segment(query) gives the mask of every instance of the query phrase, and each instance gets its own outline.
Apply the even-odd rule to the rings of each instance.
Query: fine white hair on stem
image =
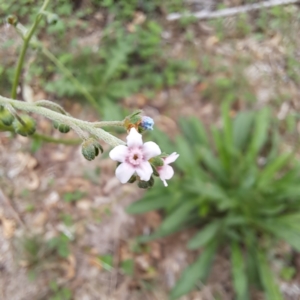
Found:
[[[43,107],[39,106],[34,103],[30,103],[18,100],[7,98],[0,95],[0,106],[9,106],[16,110],[25,111],[25,112],[37,114],[45,117],[51,120],[62,124],[66,124],[73,128],[78,128],[82,131],[86,132],[114,147],[120,145],[125,145],[125,142],[119,139],[111,134],[100,128],[96,128],[94,123],[80,120],[71,116],[59,113],[48,108]],[[110,122],[104,122],[106,126],[120,126],[125,123],[122,121],[114,121]],[[101,122],[96,122],[97,125],[101,124]],[[79,133],[79,131],[76,132]]]

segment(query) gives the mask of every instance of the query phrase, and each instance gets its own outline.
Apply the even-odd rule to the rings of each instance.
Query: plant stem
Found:
[[[38,133],[35,133],[33,136],[34,139],[40,140],[44,142],[51,143],[59,144],[70,145],[77,145],[81,143],[83,141],[80,139],[70,139],[58,138],[54,138],[50,136],[43,135]]]
[[[53,137],[37,133],[34,133],[32,136],[33,139],[41,140],[41,141],[49,143],[61,144],[68,145],[77,145],[81,143],[81,139],[73,139],[57,138],[53,138]],[[10,126],[6,126],[0,123],[0,131],[7,131],[14,132],[14,129]]]
[[[42,14],[41,12],[45,10],[50,1],[51,0],[45,0],[44,3],[36,17],[34,22],[30,29],[26,34],[23,39],[24,40],[22,48],[19,56],[15,73],[14,78],[11,96],[12,99],[16,99],[17,93],[17,89],[19,82],[21,72],[23,65],[26,52],[30,41],[38,25],[42,18]]]
[[[96,122],[94,123],[94,127],[104,127],[109,126],[120,127],[124,127],[124,121],[102,121],[100,122]]]
[[[82,93],[89,102],[97,111],[100,116],[102,112],[102,111],[97,103],[97,102],[87,89],[81,84],[79,80],[76,79],[76,78],[69,69],[64,66],[47,48],[41,45],[40,46],[43,54],[58,67],[63,74],[74,84],[76,89]]]
[[[62,114],[43,107],[38,106],[33,103],[26,102],[12,99],[0,96],[0,105],[4,106],[11,105],[16,109],[30,113],[33,113],[41,115],[53,121],[60,123],[69,125],[72,128],[77,127],[102,140],[108,144],[112,146],[123,145],[126,143],[107,132],[100,128],[96,128],[94,123],[80,120],[67,115]],[[114,124],[114,120],[113,122],[105,122],[107,126]]]

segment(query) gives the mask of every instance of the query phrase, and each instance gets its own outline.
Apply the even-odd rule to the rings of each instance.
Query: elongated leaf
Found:
[[[167,231],[168,232],[175,228],[180,224],[183,224],[186,220],[187,222],[190,213],[195,207],[195,206],[194,202],[189,201],[187,202],[183,202],[183,204],[181,205],[166,218],[158,229],[162,231],[163,232]]]
[[[179,120],[179,124],[182,131],[185,137],[188,139],[189,143],[194,143],[196,142],[195,137],[195,133],[191,125],[191,121],[190,118],[186,118],[182,117]]]
[[[267,107],[259,111],[255,119],[255,122],[254,129],[251,142],[249,148],[248,157],[253,160],[259,152],[264,144],[266,143],[268,136],[268,130],[270,122],[270,111]]]
[[[246,273],[245,265],[243,256],[240,248],[238,244],[233,242],[231,245],[231,263],[232,267],[233,283],[236,294],[236,300],[245,300],[249,299],[248,286],[248,281]]]
[[[193,128],[194,133],[196,142],[202,145],[208,146],[209,144],[209,143],[206,131],[203,125],[197,118],[193,117],[191,117],[190,120],[191,127]]]
[[[203,182],[197,179],[198,178],[193,178],[188,183],[184,185],[184,189],[187,191],[195,193],[203,197],[205,197],[218,202],[224,202],[229,204],[230,200],[227,196],[224,190],[219,186],[209,182]]]
[[[249,140],[250,133],[252,128],[254,117],[254,116],[253,112],[242,112],[237,115],[233,123],[233,142],[235,147],[241,150],[243,150]]]
[[[171,292],[170,299],[173,300],[178,299],[178,298],[192,290],[197,282],[205,280],[209,272],[212,261],[216,252],[217,246],[215,242],[208,245],[201,254],[195,263],[185,269],[179,280],[176,285]]]
[[[294,248],[298,251],[300,251],[300,231],[287,224],[283,222],[282,221],[281,223],[279,218],[271,222],[265,221],[260,223],[261,226],[279,238],[286,241],[288,243]]]
[[[266,256],[266,254],[258,252],[257,255],[259,269],[260,277],[262,283],[265,291],[266,293],[267,300],[283,300],[282,294],[280,292],[278,284],[275,281],[274,276],[273,278],[273,273],[268,263]]]
[[[192,173],[197,171],[196,170],[195,166],[197,163],[197,161],[193,152],[190,146],[185,139],[181,136],[177,136],[176,141],[175,147],[177,152],[180,154],[180,159],[176,160],[176,164],[180,170],[184,171],[188,171]]]
[[[169,203],[170,198],[166,195],[159,193],[154,193],[151,191],[146,194],[142,199],[130,205],[126,208],[127,213],[132,214],[139,214],[147,212],[153,210],[162,208],[167,206]]]
[[[213,126],[211,130],[213,138],[218,154],[220,158],[220,162],[221,162],[223,167],[228,170],[230,161],[228,157],[229,155],[223,141],[222,136],[222,132],[216,128],[214,127]]]
[[[215,175],[219,178],[224,180],[226,178],[224,170],[218,158],[209,150],[206,148],[202,147],[198,149],[201,155],[202,159],[202,160],[206,167]]]
[[[269,181],[275,176],[277,172],[285,166],[286,166],[288,162],[292,159],[292,154],[290,153],[284,153],[278,157],[265,168],[261,173],[259,177],[259,186],[261,187],[264,185],[268,184]]]
[[[204,246],[208,243],[214,238],[215,238],[217,233],[220,228],[221,223],[219,222],[221,221],[216,221],[209,224],[202,229],[200,229],[198,233],[188,242],[188,248],[191,249],[196,249],[200,247]]]
[[[226,149],[230,152],[232,152],[233,146],[233,138],[232,125],[232,121],[230,117],[230,105],[228,101],[224,102],[223,102],[221,110],[222,112],[222,117],[224,136],[224,143],[226,147]]]

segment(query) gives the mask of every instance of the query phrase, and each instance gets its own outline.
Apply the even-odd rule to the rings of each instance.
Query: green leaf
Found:
[[[193,129],[195,140],[196,141],[201,144],[204,145],[208,146],[209,144],[209,143],[207,135],[206,130],[201,122],[195,117],[191,117],[190,120],[191,128],[193,128]]]
[[[213,242],[206,247],[197,260],[197,261],[184,270],[179,280],[176,285],[171,292],[170,299],[173,300],[177,299],[192,290],[195,285],[198,281],[204,281],[206,278],[210,270],[210,267],[217,249],[217,243]]]
[[[249,299],[248,288],[248,281],[246,273],[245,265],[243,256],[239,245],[238,244],[233,242],[231,245],[231,262],[233,279],[233,283],[236,295],[236,300],[245,300]]]
[[[191,249],[196,249],[200,247],[204,246],[208,243],[214,238],[216,237],[216,235],[220,228],[221,223],[219,222],[221,221],[216,221],[209,224],[199,231],[188,243],[188,248]]]
[[[189,172],[191,173],[196,172],[195,164],[197,163],[195,157],[195,156],[191,148],[191,147],[184,138],[183,136],[177,136],[176,140],[175,147],[180,155],[180,159],[176,160],[176,165],[180,170]]]
[[[99,260],[102,266],[105,270],[110,271],[113,269],[113,256],[111,255],[100,255],[102,256],[98,256],[98,260]]]
[[[201,121],[194,117],[186,118],[181,118],[179,119],[179,123],[184,135],[188,138],[190,143],[194,144],[205,145],[207,146],[209,144],[205,129]]]
[[[187,202],[184,202],[174,211],[164,220],[159,228],[162,232],[167,232],[172,231],[173,228],[176,228],[181,224],[185,223],[185,221],[189,220],[189,216],[191,211],[195,208],[195,204],[191,201]]]
[[[123,273],[127,275],[132,276],[134,272],[134,263],[133,259],[128,259],[121,262],[121,269]]]
[[[243,112],[238,114],[233,122],[233,142],[234,146],[240,150],[244,149],[249,139],[249,136],[252,128],[254,117],[254,116],[253,112]]]
[[[276,219],[271,221],[264,221],[260,222],[260,226],[272,233],[279,238],[286,241],[289,244],[298,251],[300,251],[300,230],[296,228],[293,228],[293,225],[290,225],[282,221],[280,221],[280,217]]]
[[[145,193],[147,194],[140,200],[130,205],[126,208],[127,213],[132,214],[139,214],[147,212],[153,210],[160,209],[169,205],[170,199],[167,194],[162,194],[161,191],[156,191],[154,192],[150,191]]]
[[[248,156],[251,160],[255,159],[255,158],[263,146],[266,142],[268,138],[268,131],[270,123],[270,110],[267,108],[265,108],[260,111],[257,114],[255,119],[254,130],[252,135],[252,139],[250,143],[248,152]]]
[[[215,175],[219,178],[221,179],[225,179],[225,174],[221,164],[218,158],[209,150],[206,148],[202,147],[198,149],[201,155],[202,160],[206,167]]]
[[[224,167],[224,168],[228,169],[229,165],[229,163],[228,154],[224,143],[222,138],[223,134],[220,130],[214,127],[212,127],[211,130],[214,141],[216,148],[217,151],[220,158],[220,161]]]
[[[226,147],[227,150],[231,151],[233,147],[232,125],[232,120],[231,122],[230,114],[229,109],[230,111],[230,105],[228,101],[224,102],[223,103],[221,109],[222,113],[222,117],[224,136],[224,143]]]
[[[275,281],[273,274],[274,274],[269,265],[267,259],[266,254],[258,251],[257,256],[259,269],[260,277],[262,283],[265,291],[266,293],[267,300],[283,300],[283,298],[280,292],[278,284]]]
[[[268,164],[260,174],[259,178],[258,179],[258,183],[259,187],[269,184],[270,180],[272,180],[280,169],[287,165],[287,164],[291,159],[293,156],[293,154],[289,153],[284,153],[278,157],[272,162]]]

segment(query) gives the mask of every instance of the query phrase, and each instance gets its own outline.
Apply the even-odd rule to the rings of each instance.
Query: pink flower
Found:
[[[174,170],[173,169],[169,164],[174,162],[179,156],[180,155],[175,152],[174,152],[164,159],[163,157],[164,163],[164,165],[160,167],[157,167],[157,170],[159,174],[160,179],[162,180],[165,186],[169,186],[168,185],[166,181],[172,178],[174,174]]]
[[[110,151],[109,155],[111,159],[122,163],[117,167],[115,174],[118,179],[119,179],[121,183],[126,183],[130,179],[132,175],[136,172],[140,179],[144,181],[149,181],[151,176],[153,172],[152,168],[148,160],[152,158],[161,154],[161,150],[157,144],[153,142],[147,142],[143,144],[142,135],[138,133],[135,128],[131,128],[129,135],[127,137],[127,146],[121,145],[117,146]]]

